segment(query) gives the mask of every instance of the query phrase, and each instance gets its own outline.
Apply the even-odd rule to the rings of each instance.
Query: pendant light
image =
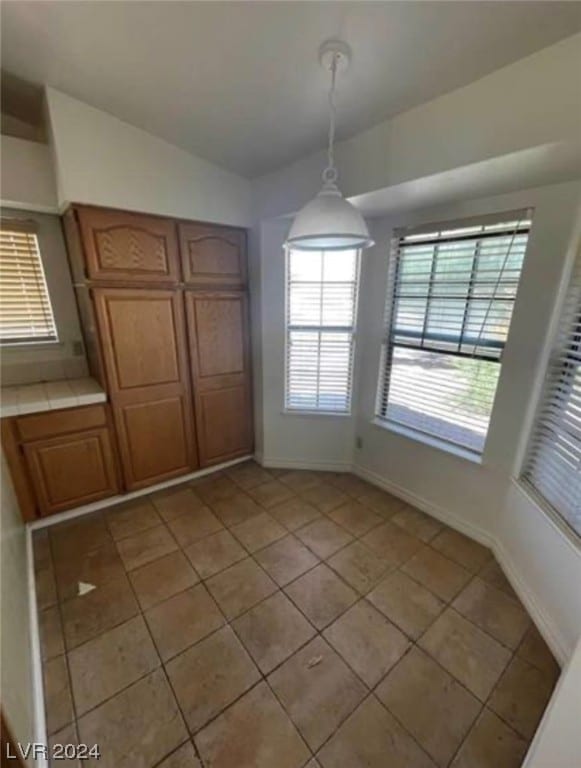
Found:
[[[338,71],[346,71],[350,62],[350,47],[342,41],[328,41],[321,46],[319,53],[320,65],[330,73],[331,80],[329,98],[328,163],[322,174],[323,185],[318,195],[298,212],[291,226],[285,246],[294,250],[316,250],[337,251],[367,248],[373,244],[367,225],[362,215],[350,202],[345,199],[336,184],[338,173],[334,161],[334,152],[336,109],[335,104],[336,76]]]

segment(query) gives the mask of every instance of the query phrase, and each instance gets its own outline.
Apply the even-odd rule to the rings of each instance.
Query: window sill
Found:
[[[474,464],[481,465],[483,464],[482,456],[462,447],[454,445],[438,438],[429,436],[413,429],[393,422],[388,422],[378,418],[374,418],[371,422],[373,425],[390,432],[400,435],[409,439],[451,454]]]
[[[65,346],[65,342],[58,340],[53,341],[37,342],[24,342],[0,344],[0,348],[3,354],[12,350],[20,352],[24,350],[45,350],[48,348],[59,348]]]
[[[283,409],[280,415],[287,416],[293,416],[322,418],[337,417],[342,419],[349,418],[353,415],[351,412],[309,410],[287,409]]]

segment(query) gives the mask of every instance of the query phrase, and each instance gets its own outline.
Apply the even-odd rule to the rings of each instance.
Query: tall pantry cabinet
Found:
[[[252,452],[253,443],[245,231],[238,229],[87,206],[75,205],[65,213],[64,225],[91,372],[106,389],[111,403],[126,490],[137,489]]]

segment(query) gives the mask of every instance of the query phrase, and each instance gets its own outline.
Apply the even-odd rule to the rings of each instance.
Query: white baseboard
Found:
[[[175,486],[206,475],[216,472],[254,458],[249,455],[178,477],[128,493],[106,498],[92,503],[28,523],[27,527],[31,530],[41,529],[87,514],[146,495]]]
[[[286,459],[260,455],[256,453],[255,460],[266,468],[279,468],[298,469],[318,471],[347,472],[353,471],[353,465],[349,462],[332,462]]]
[[[558,629],[541,608],[538,600],[533,592],[520,576],[516,565],[499,540],[483,529],[451,513],[446,509],[442,508],[371,471],[357,465],[352,469],[355,474],[374,485],[385,490],[480,543],[490,548],[515,592],[521,601],[560,665],[564,666],[570,655],[567,645]]]

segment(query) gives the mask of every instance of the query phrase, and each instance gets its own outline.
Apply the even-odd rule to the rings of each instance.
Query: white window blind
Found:
[[[359,272],[359,253],[355,251],[327,252],[312,252],[288,250],[286,262],[287,305],[286,310],[286,408],[290,410],[336,412],[349,412],[351,403],[354,338]]]
[[[533,433],[523,475],[577,534],[581,537],[581,252],[574,268],[570,289],[565,304],[560,328],[546,380],[545,391]]]
[[[0,229],[0,343],[4,345],[56,341],[57,335],[55,323],[42,264],[35,223],[23,220],[3,220]]]
[[[508,333],[531,223],[529,211],[516,211],[508,214],[396,232],[390,262],[386,308],[386,335],[384,340],[376,411],[378,418],[478,453],[483,450],[497,385],[502,354]]]

